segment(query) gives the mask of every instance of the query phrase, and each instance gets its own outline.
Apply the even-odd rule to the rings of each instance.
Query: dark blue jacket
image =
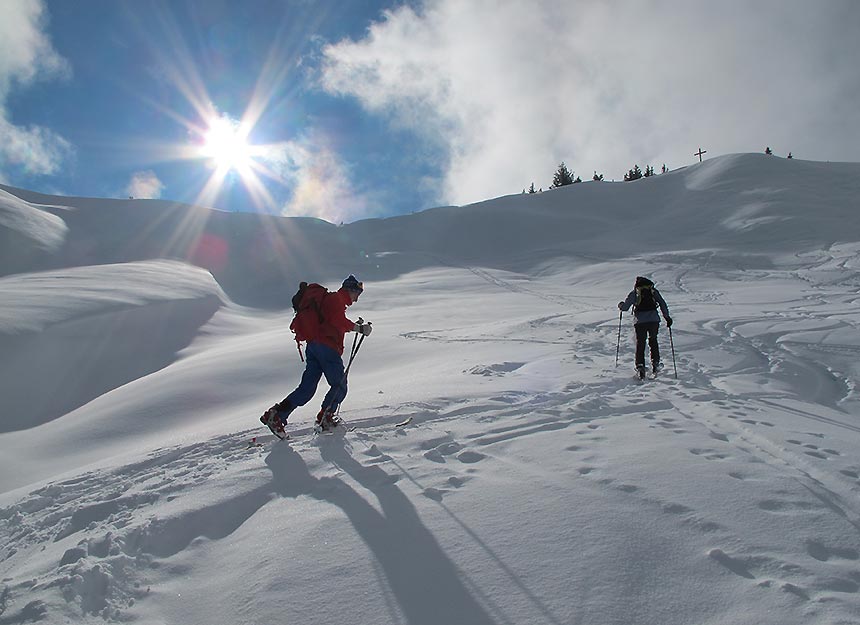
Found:
[[[637,311],[634,306],[634,324],[654,322],[659,323],[660,317],[657,310]],[[670,317],[667,305],[657,288],[652,286],[651,289],[655,300],[664,318]],[[630,292],[625,300],[619,303],[619,309],[625,311],[635,304],[637,297],[635,289]]]

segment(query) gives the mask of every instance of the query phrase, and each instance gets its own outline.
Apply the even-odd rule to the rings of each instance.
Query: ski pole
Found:
[[[623,311],[619,311],[619,324],[617,344],[616,354],[615,367],[617,368],[618,364],[620,348],[620,342],[622,322],[623,315]]]
[[[345,384],[352,363],[356,356],[358,351],[366,336],[362,334],[361,339],[358,340],[357,346],[355,343],[355,339],[358,339],[357,334],[354,340],[354,346],[352,351],[346,368],[344,374],[341,384]]]
[[[675,353],[673,339],[671,327],[668,327],[670,339],[670,343],[672,354],[673,361],[674,373],[676,379],[678,378],[676,361],[675,357]]]

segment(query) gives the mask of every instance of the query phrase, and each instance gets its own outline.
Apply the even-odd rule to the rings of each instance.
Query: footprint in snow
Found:
[[[428,451],[424,453],[424,457],[428,460],[438,463],[445,463],[445,458],[438,450],[434,449]]]
[[[711,549],[707,555],[714,560],[735,574],[748,579],[755,579],[754,575],[750,572],[746,564],[739,559],[730,556],[720,549]]]
[[[491,376],[498,376],[515,371],[525,365],[527,363],[519,362],[506,362],[502,363],[489,365],[478,365],[466,371],[474,375]]]
[[[364,455],[372,457],[377,457],[383,454],[374,443],[370,448],[363,452]]]
[[[465,451],[460,454],[456,457],[459,461],[464,463],[471,464],[479,462],[487,457],[485,455],[478,452],[470,451]]]
[[[860,560],[860,553],[856,550],[850,548],[828,547],[820,541],[814,540],[810,540],[806,542],[806,549],[808,554],[815,559],[824,562],[834,558],[852,561]]]
[[[697,456],[700,456],[708,460],[723,460],[731,457],[727,454],[720,453],[713,449],[709,448],[694,448],[689,450],[690,453]]]
[[[426,497],[438,502],[442,502],[444,491],[438,489],[432,488],[425,488],[422,494]]]
[[[690,508],[681,504],[675,503],[667,503],[662,506],[663,511],[667,513],[674,514],[686,514],[694,511]]]

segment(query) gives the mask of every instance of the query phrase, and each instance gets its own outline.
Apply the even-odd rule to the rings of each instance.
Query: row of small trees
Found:
[[[650,177],[656,175],[652,166],[646,166],[644,174],[640,169],[637,163],[624,177],[624,181],[630,181],[639,179],[645,177]],[[661,169],[661,173],[665,173],[669,170],[664,163]]]
[[[549,188],[555,188],[583,182],[580,176],[574,177],[574,173],[566,165],[562,160],[559,166],[553,177],[553,181]],[[542,187],[539,191],[535,189],[533,182],[526,192],[525,188],[523,192],[534,193],[542,191]],[[595,172],[593,178],[596,181],[603,181],[603,175]]]
[[[574,174],[562,160],[553,177],[553,181],[549,188],[555,188],[583,182],[579,175],[574,178]],[[655,175],[653,167],[646,166],[644,174],[637,164],[624,175],[624,181],[630,181],[645,177],[649,177]],[[524,189],[522,193],[537,193],[543,189],[536,190],[533,182],[528,189]],[[604,174],[598,174],[595,169],[592,179],[594,181],[604,181]],[[666,173],[668,170],[665,164],[662,165],[662,173]]]

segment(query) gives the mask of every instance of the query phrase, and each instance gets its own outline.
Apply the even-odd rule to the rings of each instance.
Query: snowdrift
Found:
[[[40,426],[67,413],[108,392],[170,365],[220,307],[225,298],[209,273],[180,263],[164,261],[144,262],[86,267],[0,278],[0,299],[5,303],[0,313],[0,351],[5,355],[0,365],[0,394],[3,398],[3,417],[0,432],[8,432]]]

